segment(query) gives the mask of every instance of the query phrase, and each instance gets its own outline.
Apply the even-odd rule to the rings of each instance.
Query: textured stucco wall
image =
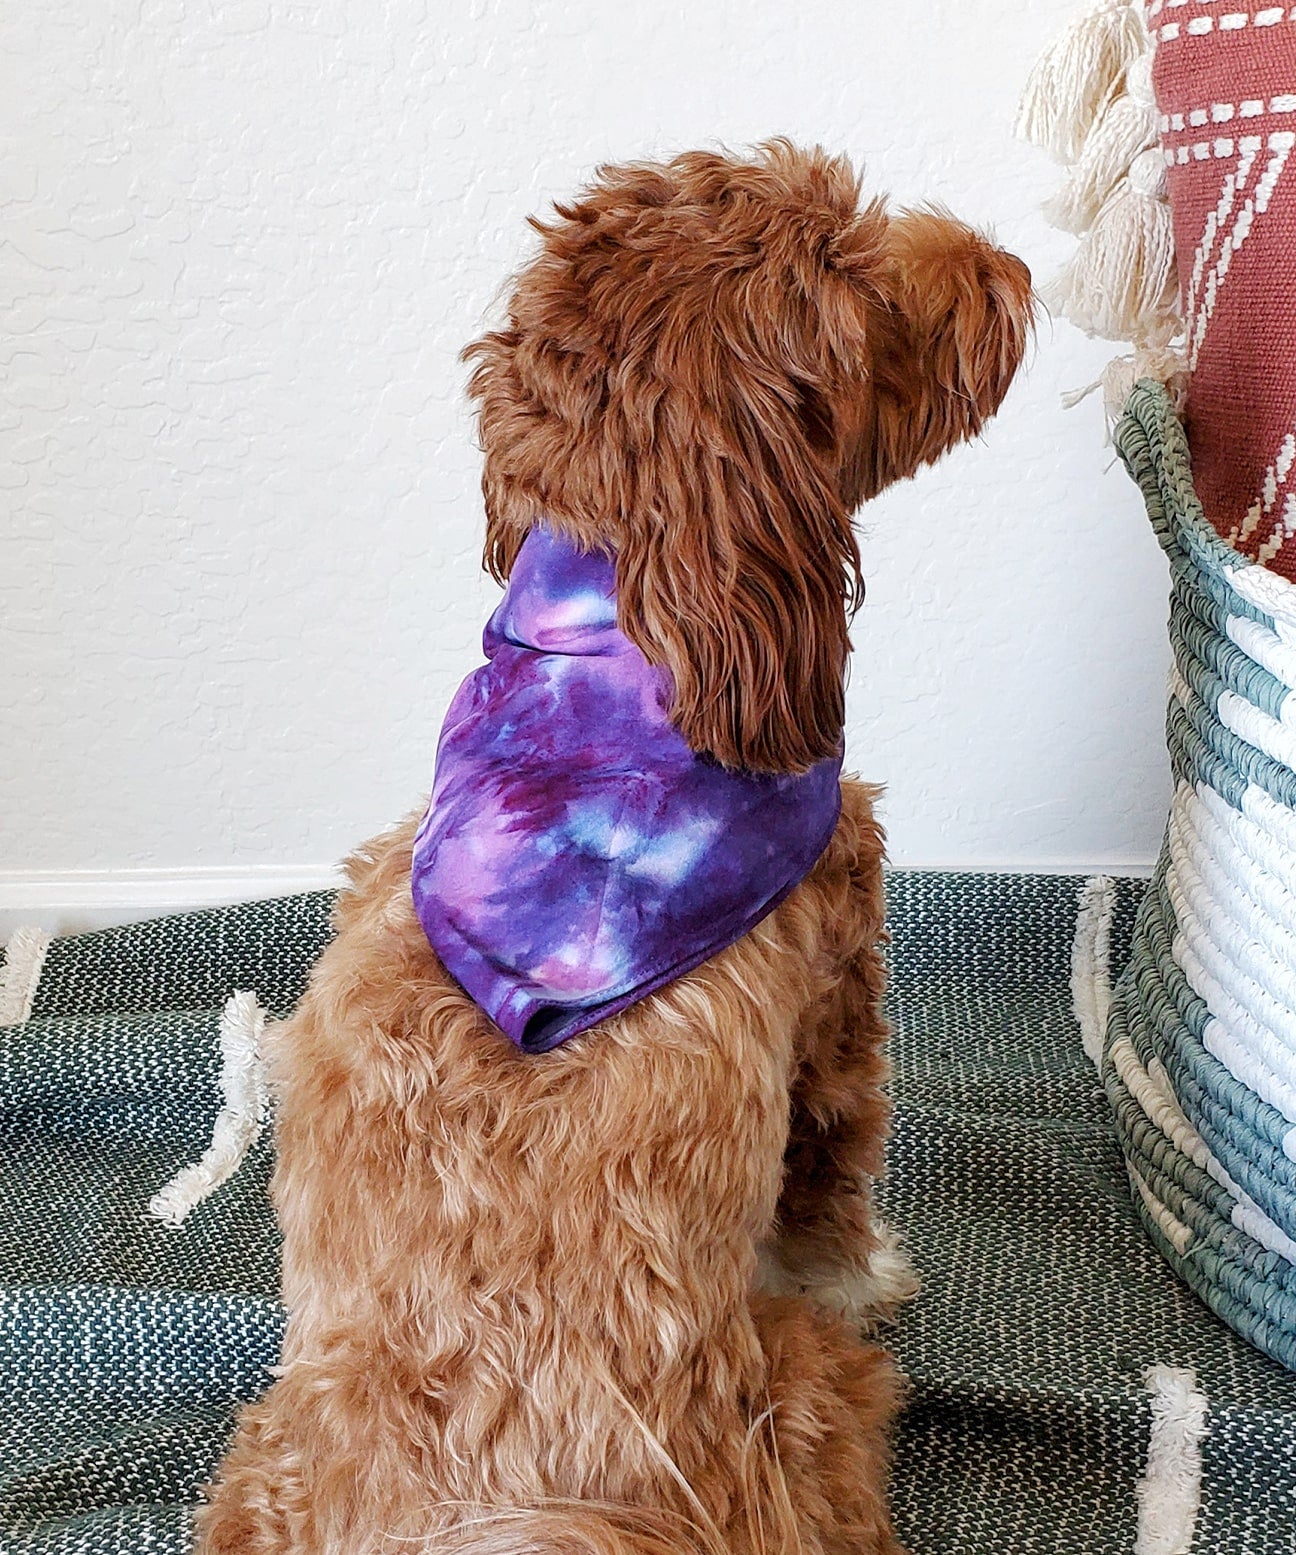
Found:
[[[529,247],[524,218],[578,183],[598,160],[782,133],[848,150],[867,164],[867,184],[988,222],[1044,276],[1068,248],[1037,213],[1056,176],[1041,156],[1010,139],[1014,102],[1031,60],[1073,10],[1072,0],[931,0],[925,5],[763,0],[607,4],[605,0],[355,0],[8,0],[0,21],[0,350],[0,483],[4,513],[0,595],[0,881],[82,871],[314,868],[417,802],[431,775],[436,729],[453,687],[471,666],[493,590],[478,576],[478,462],[455,353],[493,315],[501,282]],[[1151,858],[1167,792],[1161,749],[1165,573],[1132,487],[1104,447],[1097,403],[1064,413],[1058,394],[1095,376],[1108,351],[1045,319],[1032,365],[983,441],[877,503],[861,517],[870,597],[857,626],[849,728],[851,764],[890,786],[886,810],[897,861],[1010,865]]]

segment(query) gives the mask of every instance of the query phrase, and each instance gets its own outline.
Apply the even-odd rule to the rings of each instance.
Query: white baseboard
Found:
[[[342,882],[338,865],[268,865],[237,868],[141,869],[124,871],[0,872],[0,945],[20,926],[35,926],[57,936],[140,921],[165,914],[335,887]],[[1030,860],[938,861],[900,858],[892,862],[892,869],[945,870],[967,873],[1024,873],[1150,877],[1153,861]]]
[[[15,928],[28,924],[58,936],[139,921],[171,913],[335,887],[342,882],[337,865],[271,866],[117,870],[83,870],[48,873],[0,871],[0,944],[6,941]]]

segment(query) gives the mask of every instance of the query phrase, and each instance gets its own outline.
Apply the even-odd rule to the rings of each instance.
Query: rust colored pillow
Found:
[[[1296,580],[1296,154],[1296,5],[1248,5],[1242,0],[1149,0],[1146,19],[1156,45],[1153,75],[1166,157],[1191,379],[1186,418],[1196,488],[1212,525],[1240,553]]]

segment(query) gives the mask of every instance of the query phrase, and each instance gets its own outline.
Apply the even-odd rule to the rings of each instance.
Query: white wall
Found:
[[[1010,134],[1015,100],[1032,59],[1074,10],[1073,0],[929,0],[924,6],[816,0],[428,0],[6,0],[0,87],[0,481],[4,512],[0,591],[0,908],[262,889],[319,876],[351,845],[416,803],[429,783],[441,711],[476,656],[493,589],[479,576],[478,460],[455,353],[493,315],[502,281],[529,249],[524,217],[577,186],[598,161],[783,133],[848,151],[901,200],[937,199],[996,233],[1046,277],[1069,247],[1037,214],[1056,173]],[[879,501],[862,516],[869,599],[858,624],[849,706],[849,763],[889,787],[886,811],[896,862],[1008,867],[1145,862],[1154,855],[1168,789],[1162,756],[1164,569],[1132,485],[1104,447],[1097,402],[1064,413],[1059,393],[1093,378],[1110,351],[1044,319],[1034,359],[984,440]]]

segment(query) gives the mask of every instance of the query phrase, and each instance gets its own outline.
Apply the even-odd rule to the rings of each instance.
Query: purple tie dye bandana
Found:
[[[447,970],[511,1039],[526,1052],[543,1053],[689,971],[744,935],[803,879],[828,844],[839,816],[839,755],[795,777],[732,771],[694,753],[668,719],[671,683],[616,626],[614,563],[537,527],[527,538],[516,560],[506,594],[485,628],[486,663],[463,683],[450,705],[440,738],[432,800],[415,840],[411,888],[419,920]]]

